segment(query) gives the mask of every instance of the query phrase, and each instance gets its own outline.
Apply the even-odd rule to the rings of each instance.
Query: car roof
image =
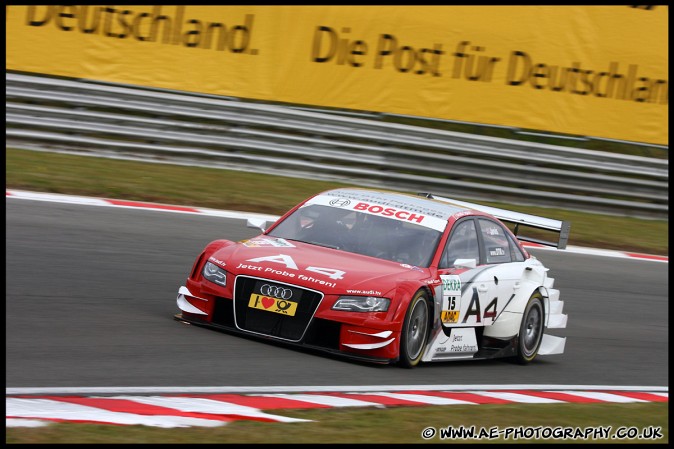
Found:
[[[317,196],[323,195],[365,202],[372,202],[384,206],[388,206],[417,212],[444,220],[448,220],[450,217],[459,212],[474,210],[461,205],[438,201],[420,196],[384,190],[360,188],[338,188],[321,193]]]
[[[340,188],[327,191],[313,197],[310,201],[317,199],[324,200],[330,205],[344,201],[348,204],[349,200],[361,201],[366,203],[370,201],[379,206],[376,211],[371,207],[366,207],[369,213],[389,213],[389,208],[397,208],[426,215],[430,220],[427,226],[442,232],[444,228],[441,223],[458,214],[488,216],[500,221],[515,224],[514,232],[518,239],[561,249],[565,249],[568,242],[570,227],[570,222],[507,210],[423,193],[416,195],[384,190],[361,188]],[[556,241],[549,241],[518,235],[517,230],[520,225],[540,229],[548,230],[558,233]],[[409,216],[399,218],[408,220],[412,219],[419,222],[424,218]],[[359,207],[352,206],[357,210],[364,210]],[[336,206],[343,207],[343,203]]]

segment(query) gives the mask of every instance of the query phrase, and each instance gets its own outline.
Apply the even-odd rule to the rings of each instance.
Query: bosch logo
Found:
[[[349,205],[351,203],[350,200],[346,199],[334,199],[329,202],[329,203],[331,206],[340,207],[345,207]]]
[[[291,298],[293,294],[292,290],[278,286],[271,285],[265,284],[261,287],[260,292],[262,295],[279,299],[287,300]]]
[[[381,215],[387,217],[394,217],[398,219],[418,223],[422,223],[425,217],[414,213],[389,207],[385,207],[380,205],[369,204],[364,202],[360,202],[353,207],[354,210],[365,211],[374,214]]]

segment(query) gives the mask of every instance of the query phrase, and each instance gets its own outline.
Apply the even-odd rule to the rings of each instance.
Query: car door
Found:
[[[481,254],[484,265],[489,267],[488,278],[483,280],[481,287],[487,291],[488,302],[486,306],[487,310],[483,315],[483,319],[489,322],[483,325],[489,325],[496,319],[498,315],[514,297],[519,288],[525,267],[525,258],[523,254],[515,243],[511,235],[501,223],[487,217],[478,217],[477,221],[478,225],[478,235],[481,242]]]
[[[442,282],[442,292],[443,300],[442,305],[441,320],[444,327],[477,327],[491,324],[502,308],[498,301],[493,300],[495,278],[492,274],[496,267],[485,264],[485,259],[482,239],[477,220],[472,217],[467,217],[457,221],[453,227],[442,254],[438,268],[439,276]]]

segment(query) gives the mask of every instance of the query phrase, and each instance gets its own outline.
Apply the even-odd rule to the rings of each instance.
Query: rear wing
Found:
[[[419,195],[427,198],[476,210],[487,213],[497,218],[502,221],[515,224],[514,233],[519,240],[554,247],[558,249],[565,249],[568,242],[570,230],[570,222],[551,219],[533,215],[516,212],[452,199],[433,195],[429,193],[419,193]],[[518,235],[520,225],[557,232],[559,234],[558,241],[554,242]]]

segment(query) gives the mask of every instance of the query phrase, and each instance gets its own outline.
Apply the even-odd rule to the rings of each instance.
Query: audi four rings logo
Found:
[[[332,206],[341,207],[345,207],[349,205],[350,204],[350,200],[346,199],[334,199],[329,202],[329,204]]]
[[[261,287],[260,291],[262,295],[272,297],[279,299],[287,300],[291,298],[293,294],[292,290],[285,288],[277,286],[269,285],[270,284],[265,284]]]

